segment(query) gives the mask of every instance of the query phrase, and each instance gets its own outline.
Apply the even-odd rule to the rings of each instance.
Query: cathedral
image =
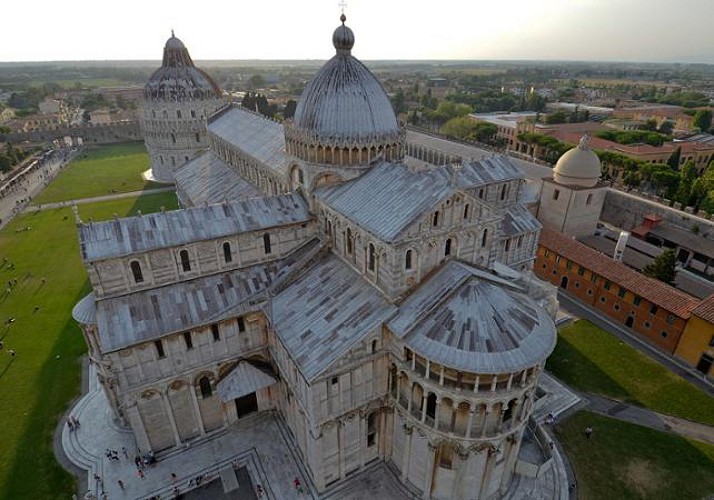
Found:
[[[478,160],[446,157],[408,140],[378,79],[351,53],[356,38],[343,17],[332,38],[336,53],[314,76],[299,99],[294,118],[281,124],[240,106],[226,104],[213,80],[194,65],[183,43],[172,35],[165,46],[163,64],[146,85],[143,118],[154,178],[174,181],[182,209],[101,222],[78,222],[81,256],[94,290],[73,309],[117,421],[132,431],[139,449],[161,456],[216,435],[238,421],[269,410],[278,413],[288,427],[316,490],[322,491],[376,460],[387,462],[404,484],[424,498],[500,498],[513,480],[524,431],[533,412],[539,375],[556,343],[554,290],[531,273],[541,226],[523,203],[525,177],[507,156]]]

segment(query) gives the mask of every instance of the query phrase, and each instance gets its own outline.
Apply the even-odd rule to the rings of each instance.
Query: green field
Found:
[[[652,409],[659,412],[700,422],[714,426],[714,398],[617,338],[585,320],[579,321],[560,329],[556,349],[548,359],[546,368],[564,382],[579,390],[599,394]]]
[[[75,480],[55,461],[52,449],[52,436],[60,416],[72,398],[78,395],[80,372],[79,358],[86,350],[79,327],[71,318],[71,309],[90,289],[80,258],[74,216],[70,208],[57,208],[19,216],[0,231],[0,278],[3,283],[0,294],[0,333],[4,346],[0,354],[0,421],[3,425],[0,449],[0,499],[22,499],[71,498]],[[162,205],[171,210],[177,207],[175,194],[169,192],[79,206],[82,219],[104,220],[112,218],[114,213],[122,215],[135,214],[137,210],[147,213],[159,210]],[[7,282],[16,279],[18,283],[7,293]],[[8,349],[16,350],[17,355],[13,360]]]
[[[110,145],[90,146],[74,161],[61,172],[44,191],[33,200],[33,205],[94,197],[167,186],[153,182],[145,181],[140,174],[150,168],[149,158],[143,143],[136,142]]]
[[[675,434],[669,434],[602,416],[582,410],[556,426],[556,433],[564,447],[574,468],[577,480],[578,498],[584,500],[616,499],[699,500],[714,492],[714,445],[687,440]],[[590,440],[586,439],[583,431],[589,424],[594,430]]]

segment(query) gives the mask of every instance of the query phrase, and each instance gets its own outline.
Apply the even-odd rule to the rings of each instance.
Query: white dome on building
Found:
[[[557,162],[554,171],[554,179],[556,183],[585,187],[595,187],[601,174],[601,164],[598,156],[589,146],[589,137],[584,135],[577,146],[563,154]]]
[[[164,47],[162,65],[152,75],[144,88],[142,127],[145,143],[150,156],[153,179],[163,182],[174,182],[174,171],[208,147],[206,128],[206,119],[225,104],[220,89],[208,74],[195,66],[184,43],[175,37],[173,32]]]
[[[307,86],[299,99],[294,117],[285,138],[308,148],[373,149],[375,153],[385,152],[388,159],[396,156],[394,152],[400,151],[404,141],[404,135],[385,91],[381,84],[365,65],[350,54],[354,43],[354,32],[344,24],[346,17],[341,15],[342,25],[335,30],[332,38],[337,54],[323,66]],[[356,155],[350,163],[365,164],[362,156]]]

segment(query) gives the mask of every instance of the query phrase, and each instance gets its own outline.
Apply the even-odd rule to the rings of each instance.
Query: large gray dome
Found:
[[[164,51],[162,66],[154,72],[145,86],[144,91],[144,97],[148,100],[181,101],[201,99],[221,98],[221,92],[218,86],[209,75],[195,66],[184,44],[173,35],[167,40]]]
[[[354,41],[354,35],[351,29],[344,25],[344,15],[343,24],[336,29],[333,35],[333,44],[336,49],[337,54],[321,68],[305,89],[298,102],[292,126],[313,142],[334,146],[352,146],[357,144],[392,143],[399,139],[400,128],[390,102],[383,87],[367,67],[350,54]]]

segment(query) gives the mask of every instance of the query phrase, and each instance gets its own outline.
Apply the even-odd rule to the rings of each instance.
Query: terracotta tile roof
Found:
[[[709,322],[714,323],[714,293],[701,302],[691,313]]]
[[[689,317],[692,311],[700,304],[699,300],[660,281],[643,275],[621,263],[617,262],[586,245],[545,227],[541,233],[539,244],[580,265],[592,271],[615,284],[619,285],[679,317],[685,319]],[[714,300],[711,309],[714,314]]]

